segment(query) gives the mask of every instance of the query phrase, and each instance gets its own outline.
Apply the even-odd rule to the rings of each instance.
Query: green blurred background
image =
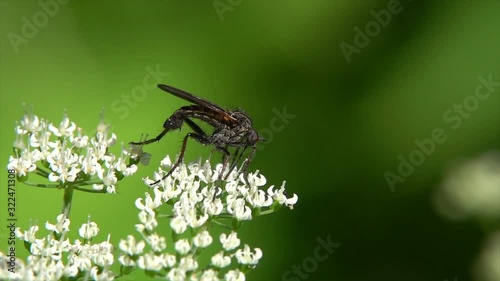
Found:
[[[400,1],[400,14],[393,14],[389,23],[373,36],[367,46],[352,54],[348,63],[340,47],[341,42],[354,45],[355,27],[363,28],[375,18],[370,12],[385,9],[390,1],[218,1],[221,11],[217,12],[213,1],[73,1],[59,5],[59,10],[25,42],[12,45],[9,33],[21,35],[25,17],[32,22],[34,15],[42,9],[37,1],[1,0],[2,23],[1,28],[1,163],[7,163],[14,137],[13,127],[24,112],[22,103],[32,104],[37,115],[58,125],[65,109],[72,120],[90,134],[97,124],[102,106],[119,140],[125,142],[138,140],[141,133],[154,135],[160,132],[164,121],[174,110],[186,103],[157,89],[148,88],[140,99],[132,98],[131,92],[157,67],[162,73],[158,81],[178,87],[230,108],[242,107],[253,118],[255,127],[260,130],[273,128],[270,123],[280,110],[295,115],[284,127],[273,131],[249,168],[266,174],[269,184],[279,185],[286,179],[289,192],[298,194],[299,201],[294,210],[283,210],[271,216],[260,217],[241,228],[242,241],[263,250],[264,256],[257,269],[248,276],[248,280],[282,280],[283,273],[313,256],[319,238],[342,244],[306,276],[288,275],[289,280],[450,280],[471,280],[470,266],[477,256],[486,232],[497,223],[480,224],[473,220],[454,222],[441,218],[433,207],[432,196],[449,164],[458,158],[470,157],[498,147],[500,140],[499,120],[500,87],[454,131],[443,118],[444,112],[474,93],[480,76],[493,75],[493,80],[500,81],[500,1]],[[72,216],[73,233],[89,214],[100,227],[100,242],[111,232],[114,244],[134,231],[137,212],[133,202],[147,190],[139,177],[149,176],[165,154],[176,155],[185,129],[166,136],[160,143],[146,147],[153,157],[149,166],[141,166],[137,176],[121,184],[117,195],[75,194]],[[62,192],[19,186],[17,192],[19,225],[26,228],[31,220],[43,224],[46,220],[54,221],[61,208]],[[414,141],[429,138],[434,128],[443,128],[448,137],[403,183],[397,183],[392,193],[383,175],[387,170],[397,174],[399,154],[406,158],[417,148]],[[210,149],[193,142],[189,144],[186,161],[209,155]],[[5,189],[2,187],[2,225],[5,221]],[[2,186],[6,181],[5,169],[2,169]]]

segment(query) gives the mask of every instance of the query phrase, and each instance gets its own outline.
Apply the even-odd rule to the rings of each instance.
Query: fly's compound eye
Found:
[[[249,130],[248,138],[248,142],[254,144],[258,142],[259,141],[259,137],[257,133],[253,130],[251,130],[250,132]]]

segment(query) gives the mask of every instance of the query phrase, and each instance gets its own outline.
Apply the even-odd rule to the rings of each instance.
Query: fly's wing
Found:
[[[237,119],[231,116],[228,111],[220,107],[213,103],[196,96],[174,87],[163,84],[158,84],[158,87],[163,90],[178,97],[195,104],[200,106],[204,108],[207,108],[222,116],[224,120],[232,124],[237,124]]]

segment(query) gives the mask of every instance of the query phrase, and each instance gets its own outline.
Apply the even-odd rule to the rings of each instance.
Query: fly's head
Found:
[[[240,110],[231,111],[231,115],[238,120],[238,124],[234,130],[240,131],[238,135],[240,136],[242,142],[249,146],[255,146],[258,142],[264,140],[258,134],[256,130],[253,127],[251,118],[244,112]]]

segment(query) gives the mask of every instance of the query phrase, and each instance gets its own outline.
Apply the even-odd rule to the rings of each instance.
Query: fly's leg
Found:
[[[161,181],[165,179],[172,174],[175,170],[180,164],[183,161],[186,148],[188,139],[190,138],[194,139],[203,144],[208,144],[210,143],[208,139],[204,136],[193,132],[190,132],[184,137],[181,149],[177,160],[168,173],[164,176],[163,176],[161,180],[157,180],[150,185],[153,186],[157,184]]]
[[[246,146],[241,152],[239,155],[237,159],[236,158],[237,155],[239,151],[239,148],[237,149],[235,154],[232,160],[230,168],[227,174],[226,175],[225,179],[227,179],[232,172],[236,167],[237,164],[241,159],[243,155],[247,148]]]
[[[188,120],[192,122],[191,123],[195,124],[192,121],[187,118],[187,112],[182,108],[173,113],[164,123],[163,125],[164,129],[157,137],[147,140],[139,142],[130,142],[130,144],[137,145],[146,145],[155,142],[159,141],[164,137],[167,132],[172,130],[179,129],[181,128],[184,121],[185,121],[189,124]],[[200,128],[201,134],[197,132],[200,136],[205,135],[206,136]]]
[[[250,162],[253,160],[255,154],[256,148],[256,146],[254,146],[253,145],[252,150],[249,155],[243,162],[242,166],[240,170],[240,173],[243,173],[243,177],[246,184],[249,186],[248,179],[247,171],[246,171]]]

